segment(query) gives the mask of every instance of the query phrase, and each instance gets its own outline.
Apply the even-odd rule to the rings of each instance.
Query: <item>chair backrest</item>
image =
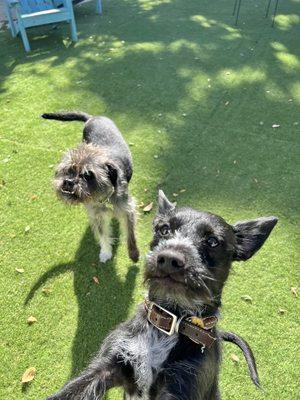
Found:
[[[23,14],[27,14],[46,10],[55,8],[55,7],[52,0],[19,0],[19,1],[21,8],[21,13]]]

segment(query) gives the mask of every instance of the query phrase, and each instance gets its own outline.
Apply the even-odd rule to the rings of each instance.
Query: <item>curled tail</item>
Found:
[[[73,111],[71,112],[67,112],[49,113],[45,113],[41,115],[42,118],[47,119],[51,119],[63,121],[81,121],[85,122],[92,117],[88,114],[83,112],[77,111]]]
[[[227,332],[221,331],[220,334],[220,338],[225,341],[233,343],[239,347],[242,351],[246,360],[252,382],[259,388],[261,388],[258,373],[254,355],[248,343],[242,338],[236,334],[232,332]]]

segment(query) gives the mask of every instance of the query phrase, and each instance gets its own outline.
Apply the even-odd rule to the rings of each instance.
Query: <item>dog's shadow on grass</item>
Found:
[[[132,300],[132,296],[135,285],[138,268],[134,265],[129,268],[125,280],[117,273],[116,256],[112,261],[100,266],[98,264],[98,258],[99,248],[90,229],[88,227],[81,241],[75,257],[74,261],[69,263],[56,265],[40,277],[38,281],[34,284],[27,296],[24,304],[28,304],[38,290],[45,285],[48,280],[56,277],[69,271],[73,271],[74,277],[74,289],[78,302],[78,324],[72,347],[72,368],[71,375],[73,376],[79,373],[88,363],[91,358],[99,348],[100,345],[110,330],[127,317],[128,309]],[[114,255],[115,255],[118,242],[114,244]],[[98,277],[99,283],[95,282],[93,277]],[[118,231],[117,226],[114,226],[114,231]],[[116,237],[119,237],[119,235],[114,232]]]

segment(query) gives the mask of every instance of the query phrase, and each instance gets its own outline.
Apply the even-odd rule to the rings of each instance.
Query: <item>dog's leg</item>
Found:
[[[111,219],[111,214],[110,210],[105,209],[105,207],[98,207],[87,205],[86,207],[89,215],[90,221],[91,226],[97,241],[99,241],[100,246],[100,250],[99,257],[100,262],[104,263],[112,258],[112,249],[111,226],[110,227]]]
[[[52,396],[48,397],[47,400],[98,400],[102,399],[105,394],[105,392],[113,386],[113,373],[109,372],[108,368],[103,366],[101,365],[93,365],[89,367],[78,377],[71,380],[58,392]]]
[[[135,211],[135,203],[134,199],[128,196],[128,201],[123,205],[118,205],[118,213],[120,213],[123,220],[124,220],[126,229],[128,254],[132,261],[137,262],[139,258],[139,251],[137,247],[135,233],[136,216]]]
[[[104,263],[112,258],[112,248],[111,227],[111,217],[110,212],[105,212],[101,215],[100,228],[99,226],[100,234],[100,249],[99,258],[100,262]]]

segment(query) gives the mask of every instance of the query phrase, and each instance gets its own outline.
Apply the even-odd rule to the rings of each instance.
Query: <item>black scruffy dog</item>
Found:
[[[144,304],[139,306],[135,316],[130,320],[122,324],[107,337],[98,354],[82,374],[68,382],[60,391],[48,400],[94,400],[103,398],[106,391],[115,386],[123,386],[126,400],[219,400],[218,377],[221,354],[220,343],[221,338],[240,344],[249,359],[252,355],[244,342],[235,335],[220,332],[216,329],[223,286],[228,276],[232,261],[248,260],[263,245],[277,222],[277,218],[273,217],[262,218],[230,225],[220,217],[210,213],[197,211],[189,208],[175,208],[160,190],[159,195],[159,210],[154,222],[154,236],[145,266],[145,280],[149,288],[148,296]],[[258,384],[254,361],[249,360],[253,380]]]

